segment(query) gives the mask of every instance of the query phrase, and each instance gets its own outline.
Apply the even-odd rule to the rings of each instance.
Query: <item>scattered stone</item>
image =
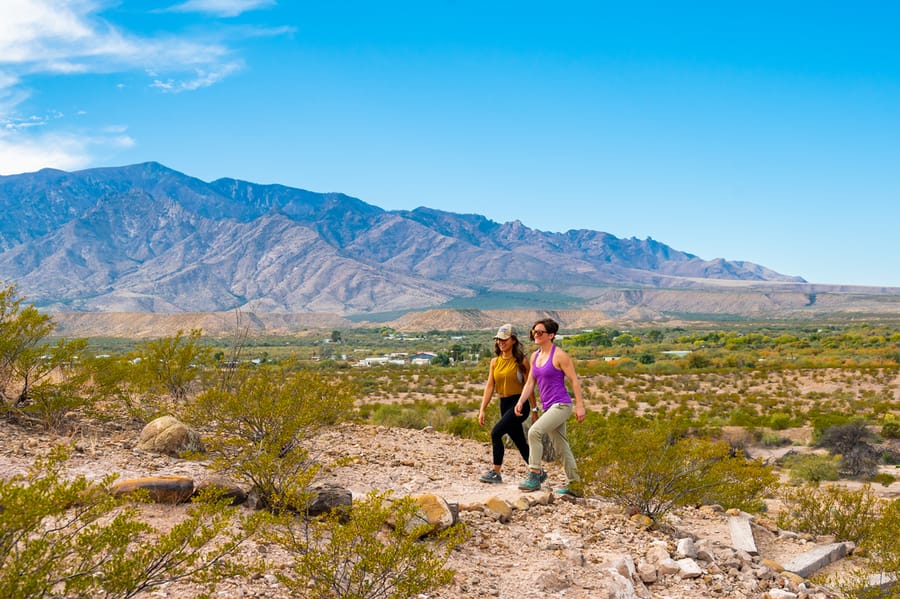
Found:
[[[636,566],[637,574],[641,581],[647,584],[650,584],[657,581],[658,577],[657,569],[655,565],[641,559]]]
[[[512,508],[507,502],[495,496],[491,496],[485,502],[485,512],[490,516],[502,523],[509,522],[512,514]]]
[[[171,504],[186,502],[192,495],[194,491],[194,484],[192,478],[177,476],[154,476],[123,480],[114,483],[110,491],[115,496],[129,495],[141,491],[145,492],[150,499],[158,503]]]
[[[418,526],[424,524],[428,524],[428,530],[426,534],[439,532],[448,528],[456,523],[453,516],[453,512],[445,499],[433,494],[422,494],[410,496],[419,504],[420,509],[414,518],[410,520],[409,526]]]
[[[664,576],[677,573],[681,571],[681,567],[678,562],[677,562],[671,558],[666,558],[657,562],[657,570],[660,576]]]
[[[328,483],[323,483],[311,486],[308,491],[314,495],[306,512],[310,516],[316,516],[336,510],[347,510],[351,509],[352,503],[352,492],[340,485]]]
[[[697,558],[697,548],[692,538],[686,537],[678,540],[676,546],[676,557],[681,558]]]
[[[647,516],[642,514],[636,514],[632,516],[631,515],[630,520],[640,528],[644,530],[652,528],[656,525],[655,521]]]
[[[876,589],[882,592],[895,591],[900,590],[900,583],[898,580],[896,575],[888,573],[879,573],[868,576],[867,583],[867,587],[871,589]]]
[[[716,514],[724,512],[724,508],[720,505],[716,504],[711,504],[707,505],[702,505],[699,509],[700,512],[706,514]]]
[[[687,558],[676,560],[676,563],[678,567],[679,575],[682,579],[688,579],[700,577],[703,573],[702,569],[693,559]]]

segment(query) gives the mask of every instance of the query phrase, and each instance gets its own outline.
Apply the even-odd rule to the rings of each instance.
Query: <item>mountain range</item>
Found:
[[[264,185],[227,178],[205,182],[153,162],[69,172],[51,169],[0,177],[0,283],[13,284],[27,301],[48,312],[215,312],[245,310],[260,313],[326,313],[356,318],[440,307],[510,309],[585,309],[619,313],[643,308],[656,313],[690,311],[675,298],[691,298],[693,309],[714,312],[726,297],[732,305],[756,297],[750,310],[760,310],[759,302],[797,309],[814,305],[822,294],[855,292],[849,288],[817,285],[744,261],[705,260],[654,240],[625,239],[603,232],[582,229],[558,233],[532,229],[517,221],[498,223],[476,214],[457,214],[423,207],[412,210],[386,210],[341,193],[318,193],[280,185]],[[866,289],[865,295],[897,293],[897,289]],[[701,306],[696,303],[700,296],[711,298]]]

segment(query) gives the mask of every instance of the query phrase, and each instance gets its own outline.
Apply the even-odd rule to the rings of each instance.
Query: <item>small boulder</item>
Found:
[[[173,504],[187,502],[194,492],[194,484],[192,478],[179,476],[154,476],[119,481],[115,482],[110,491],[115,496],[129,495],[141,491],[146,492],[150,499],[158,503]]]
[[[145,426],[141,433],[136,447],[140,450],[168,455],[176,457],[184,453],[201,453],[205,451],[198,433],[172,416],[163,416],[152,421]]]
[[[411,527],[416,527],[424,524],[428,526],[427,534],[439,532],[456,524],[456,519],[453,511],[447,501],[437,495],[431,494],[415,495],[410,497],[421,506],[416,514],[407,525]]]
[[[345,510],[350,510],[352,503],[352,492],[348,489],[335,484],[328,483],[326,484],[314,485],[309,488],[309,492],[314,495],[307,510],[308,516],[316,516],[336,509]]]

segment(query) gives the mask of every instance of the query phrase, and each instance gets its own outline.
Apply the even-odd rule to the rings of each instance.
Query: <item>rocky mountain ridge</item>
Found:
[[[0,283],[15,284],[26,300],[51,313],[217,313],[238,310],[260,314],[329,314],[344,318],[435,308],[598,310],[617,317],[633,310],[654,314],[689,312],[727,313],[730,304],[740,313],[800,309],[822,303],[823,294],[897,295],[898,289],[849,289],[814,285],[749,262],[702,259],[654,240],[621,239],[607,233],[580,229],[558,234],[531,229],[516,221],[499,224],[476,214],[455,214],[422,207],[411,211],[387,211],[346,195],[224,179],[207,183],[154,163],[70,172],[47,169],[34,173],[0,177]]]

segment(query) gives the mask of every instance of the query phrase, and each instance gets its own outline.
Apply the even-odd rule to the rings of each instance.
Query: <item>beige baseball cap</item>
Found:
[[[493,339],[507,340],[511,337],[517,337],[516,332],[512,324],[506,323],[501,326],[498,330]]]

